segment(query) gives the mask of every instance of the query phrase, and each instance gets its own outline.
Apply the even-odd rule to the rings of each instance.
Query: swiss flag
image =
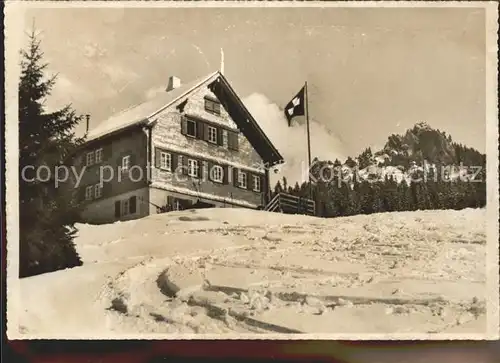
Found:
[[[284,113],[288,121],[289,126],[291,125],[291,121],[293,117],[297,116],[301,116],[305,115],[305,108],[304,104],[305,100],[305,85],[297,94],[285,107]]]

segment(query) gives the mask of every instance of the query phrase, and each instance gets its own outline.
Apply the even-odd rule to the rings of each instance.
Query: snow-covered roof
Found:
[[[202,84],[218,74],[219,72],[217,71],[188,83],[170,91],[161,93],[152,99],[126,109],[102,122],[88,133],[87,137],[87,141],[94,140],[108,134],[147,120],[195,89]]]

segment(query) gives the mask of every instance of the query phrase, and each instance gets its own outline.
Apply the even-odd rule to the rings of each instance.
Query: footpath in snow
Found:
[[[20,331],[25,334],[52,337],[100,337],[137,334],[298,333],[384,334],[391,333],[486,333],[485,296],[486,210],[399,212],[329,219],[289,215],[242,209],[204,209],[161,214],[134,221],[99,226],[78,225],[79,235],[75,242],[85,266],[21,279],[21,302]]]

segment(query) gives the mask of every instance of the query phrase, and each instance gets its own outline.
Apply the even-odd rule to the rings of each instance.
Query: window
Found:
[[[188,175],[194,177],[199,177],[199,164],[197,160],[192,159],[188,159]]]
[[[211,174],[211,179],[216,182],[222,183],[223,182],[224,172],[223,167],[216,165],[212,167]]]
[[[239,171],[238,172],[238,187],[246,189],[247,187],[247,175],[245,172]]]
[[[94,164],[94,152],[92,151],[93,152],[88,152],[86,156],[86,165],[89,166]]]
[[[253,190],[256,192],[260,192],[261,190],[261,180],[260,176],[254,175],[253,178]]]
[[[172,209],[175,211],[179,211],[183,208],[181,208],[181,204],[179,200],[177,199],[175,199],[173,203]]]
[[[160,168],[162,169],[171,171],[172,167],[172,156],[170,153],[162,152],[160,154]]]
[[[197,136],[197,125],[195,121],[187,119],[186,122],[186,133],[188,136],[195,137]]]
[[[207,110],[209,112],[217,114],[220,114],[220,103],[216,101],[211,99],[205,98],[205,110]]]
[[[215,127],[209,126],[208,127],[208,141],[212,143],[217,143],[217,130]]]
[[[95,163],[100,163],[102,162],[102,158],[103,150],[102,148],[95,150]]]
[[[128,199],[123,200],[115,202],[115,217],[117,218],[128,215],[137,213],[137,196],[133,196]]]
[[[121,211],[121,215],[124,216],[128,214],[129,214],[129,200],[127,199],[125,200],[123,200],[121,205],[122,209]]]
[[[94,194],[96,199],[100,198],[102,195],[102,186],[100,184],[96,184],[95,186],[95,190]]]
[[[129,155],[122,157],[122,164],[121,168],[122,172],[128,172],[128,171],[130,167],[130,157]]]
[[[91,200],[93,196],[93,186],[87,186],[85,192],[85,199],[87,200]]]

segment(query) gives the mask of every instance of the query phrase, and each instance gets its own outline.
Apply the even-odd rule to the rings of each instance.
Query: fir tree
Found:
[[[29,48],[21,53],[21,74],[19,86],[19,178],[20,204],[19,216],[20,230],[20,276],[24,277],[70,267],[78,266],[82,264],[73,244],[74,226],[77,216],[78,206],[61,193],[62,189],[56,187],[54,171],[57,165],[63,165],[65,159],[82,140],[75,137],[74,129],[81,120],[69,106],[50,114],[45,111],[44,104],[56,81],[55,77],[47,79],[44,72],[48,64],[42,63],[43,55],[40,48],[40,43],[33,32],[30,36]],[[35,169],[43,165],[53,172],[46,182],[30,181],[34,175],[22,174],[24,167],[31,166]]]

